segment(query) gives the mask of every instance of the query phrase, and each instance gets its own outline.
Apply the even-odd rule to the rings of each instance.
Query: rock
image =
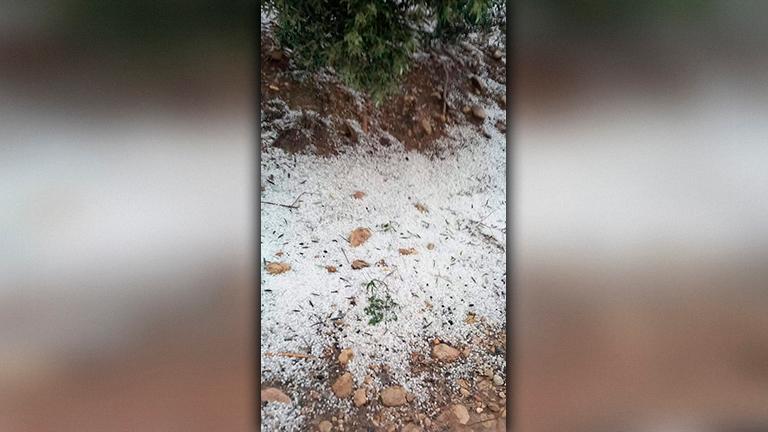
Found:
[[[274,91],[279,91],[279,87],[277,85],[271,84],[267,87],[271,90]]]
[[[411,392],[407,392],[406,395],[406,399],[408,403],[411,403],[415,398],[415,397]]]
[[[340,398],[346,398],[352,394],[353,379],[351,374],[348,372],[337,378],[332,387],[332,389],[335,395]]]
[[[288,271],[292,268],[288,263],[268,262],[266,268],[267,272],[272,275],[277,275]]]
[[[466,397],[470,395],[470,391],[467,389],[462,387],[459,391],[462,396]]]
[[[500,60],[502,58],[503,54],[503,53],[500,49],[496,48],[492,53],[492,57],[496,60]]]
[[[422,432],[422,431],[421,427],[420,427],[414,423],[407,423],[401,430],[401,432]]]
[[[498,386],[500,386],[504,384],[504,380],[501,376],[497,375],[494,375],[493,378],[493,383]]]
[[[358,227],[350,233],[348,240],[352,247],[356,247],[361,245],[371,237],[371,232],[368,228]]]
[[[355,406],[359,407],[363,405],[368,402],[366,390],[364,388],[360,388],[354,391],[353,400]]]
[[[412,255],[417,253],[418,252],[414,249],[416,248],[399,248],[399,251],[400,255]]]
[[[489,402],[488,404],[488,408],[493,412],[497,412],[500,410],[500,406],[497,403],[493,402]]]
[[[357,132],[348,119],[344,124],[344,128],[343,133],[347,136],[354,142],[358,142],[358,137],[359,139]]]
[[[506,107],[506,94],[499,99],[499,102],[502,107]]]
[[[481,107],[476,104],[471,107],[471,109],[473,116],[481,120],[482,120],[486,118],[486,114],[485,110]]]
[[[427,249],[429,250],[433,250],[435,247],[436,246],[432,243],[428,243],[427,245]]]
[[[343,349],[340,353],[338,357],[338,361],[342,366],[346,366],[349,361],[351,360],[354,355],[353,351],[350,349]]]
[[[471,107],[465,105],[462,109],[462,112],[466,113],[464,114],[470,113],[472,109],[471,108]]]
[[[434,345],[432,349],[432,357],[438,360],[445,362],[452,362],[458,359],[460,355],[460,351],[448,345],[440,343],[441,344]]]
[[[288,397],[285,393],[278,389],[273,387],[262,388],[260,395],[262,402],[274,402],[287,404],[291,404],[292,402],[289,396]]]
[[[353,198],[357,199],[361,199],[366,195],[364,192],[360,191],[355,191],[352,195]]]
[[[381,392],[380,397],[383,405],[389,407],[399,406],[407,404],[406,394],[405,390],[400,386],[391,386],[386,388]]]
[[[507,132],[506,131],[506,124],[502,120],[498,120],[495,125],[498,130],[503,133]]]
[[[430,122],[428,118],[425,117],[420,120],[420,124],[421,128],[424,132],[427,135],[431,135],[432,131],[432,127]]]
[[[469,412],[465,406],[458,404],[452,406],[451,410],[454,415],[460,424],[464,425],[468,423],[470,418]]]
[[[369,267],[369,265],[366,261],[357,259],[358,260],[354,260],[351,264],[352,269],[356,270],[361,269],[367,267]]]
[[[333,427],[332,423],[328,420],[324,420],[320,422],[318,427],[320,432],[328,432],[332,431]]]
[[[337,272],[337,268],[334,266],[326,266],[326,268],[327,272],[332,273],[333,273]]]

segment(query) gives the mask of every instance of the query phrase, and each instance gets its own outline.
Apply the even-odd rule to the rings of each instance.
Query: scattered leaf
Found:
[[[352,269],[358,270],[367,267],[369,267],[369,265],[366,261],[357,259],[359,260],[354,260],[351,264]]]
[[[364,192],[360,191],[355,191],[352,195],[353,198],[357,199],[361,199],[366,195]]]
[[[334,273],[338,271],[337,270],[335,266],[325,266],[326,270],[330,273]]]
[[[415,254],[417,253],[415,248],[400,248],[399,251],[400,255],[410,255]]]
[[[426,206],[420,203],[416,203],[414,206],[422,213],[424,213],[428,212],[428,210]]]
[[[368,228],[358,227],[350,233],[348,240],[352,247],[356,247],[362,244],[370,238],[372,232]]]
[[[266,267],[267,273],[274,275],[280,274],[288,271],[292,268],[288,263],[269,262]]]

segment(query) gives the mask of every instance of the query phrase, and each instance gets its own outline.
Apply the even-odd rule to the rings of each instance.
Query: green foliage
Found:
[[[383,298],[380,296],[375,279],[366,284],[366,290],[368,294],[368,306],[363,310],[369,317],[369,325],[375,325],[383,321],[385,322],[397,320],[397,316],[394,312],[398,305],[391,297],[389,293],[385,290]],[[379,281],[378,282],[386,288],[386,286],[383,282]]]
[[[453,40],[460,35],[491,24],[492,5],[501,6],[504,0],[455,0],[443,2],[435,0],[262,0],[261,4],[264,9],[275,13],[275,36],[281,45],[294,51],[293,58],[299,66],[311,70],[326,66],[332,67],[345,82],[354,87],[369,92],[377,102],[394,90],[399,79],[408,69],[412,55],[418,48],[420,42],[438,39]]]

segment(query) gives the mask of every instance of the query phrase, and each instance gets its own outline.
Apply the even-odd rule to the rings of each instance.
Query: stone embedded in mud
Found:
[[[431,135],[432,133],[432,128],[431,123],[430,123],[428,118],[425,117],[420,120],[420,125],[422,129],[425,133],[427,135]]]
[[[332,431],[333,427],[332,423],[328,420],[324,420],[319,423],[318,427],[320,432],[328,432]]]
[[[469,413],[466,407],[460,404],[456,404],[450,409],[460,424],[464,425],[467,424],[470,419]]]
[[[354,355],[353,351],[350,349],[343,349],[340,353],[338,357],[338,361],[342,366],[346,366],[349,361],[351,360]]]
[[[371,232],[368,228],[358,227],[350,233],[348,240],[352,247],[356,247],[362,244],[366,241],[371,237]]]
[[[460,357],[460,351],[448,345],[440,343],[441,344],[434,345],[432,349],[432,357],[438,360],[445,362],[452,362],[456,360]]]
[[[384,389],[381,393],[380,397],[383,405],[389,407],[399,406],[407,404],[406,394],[405,390],[400,386],[391,386]]]
[[[278,389],[273,387],[262,388],[260,395],[262,402],[275,402],[287,404],[291,404],[292,402],[289,396],[288,397],[285,393]]]
[[[353,400],[355,406],[359,407],[363,405],[368,402],[366,390],[364,388],[360,388],[354,391]]]
[[[352,269],[356,270],[361,269],[367,267],[369,267],[369,265],[366,261],[357,259],[359,260],[354,260],[351,264]]]
[[[352,375],[348,372],[337,378],[337,379],[332,386],[332,390],[335,395],[340,398],[346,398],[352,394],[352,388],[353,382]]]
[[[494,375],[493,378],[493,383],[498,386],[500,386],[504,384],[504,380],[501,376],[497,375]]]
[[[481,120],[485,119],[486,117],[486,113],[484,109],[478,105],[474,104],[471,108],[471,109],[473,116]]]

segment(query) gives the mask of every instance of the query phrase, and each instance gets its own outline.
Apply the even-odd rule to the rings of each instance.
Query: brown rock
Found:
[[[389,407],[405,405],[407,403],[406,394],[405,390],[400,386],[391,386],[384,389],[381,393],[380,397],[383,405]]]
[[[318,427],[320,432],[328,432],[332,431],[333,427],[332,423],[328,420],[324,420],[320,422]]]
[[[361,199],[366,195],[364,192],[360,191],[355,191],[352,195],[353,198],[357,199]]]
[[[336,380],[332,386],[332,390],[335,395],[340,398],[346,398],[352,394],[353,379],[351,374],[348,372],[336,379]]]
[[[410,255],[415,254],[418,252],[414,249],[416,248],[399,248],[399,253],[402,255]]]
[[[338,357],[338,361],[342,366],[346,366],[349,361],[351,360],[354,355],[353,351],[350,349],[343,349],[340,353]]]
[[[500,60],[502,58],[503,54],[503,53],[500,49],[496,48],[492,53],[492,57],[496,60]]]
[[[427,135],[431,135],[432,131],[432,126],[428,118],[425,117],[420,120],[420,124],[421,128],[424,132]]]
[[[360,388],[354,391],[353,400],[355,406],[359,407],[363,405],[368,402],[366,390],[364,388]]]
[[[427,245],[427,249],[429,250],[433,250],[435,247],[436,246],[432,243],[428,243]]]
[[[288,263],[268,262],[266,268],[267,272],[272,275],[277,275],[288,271],[292,268]]]
[[[486,113],[484,109],[478,105],[474,104],[471,108],[472,113],[475,118],[482,120],[486,118]]]
[[[367,267],[369,267],[369,265],[366,261],[357,259],[358,260],[354,260],[351,264],[352,269],[358,270]]]
[[[291,404],[292,402],[289,396],[288,397],[285,393],[278,389],[273,387],[262,388],[260,394],[262,402],[275,402],[287,404]]]
[[[326,266],[326,270],[330,273],[334,273],[338,271],[337,270],[335,266]]]
[[[466,113],[464,114],[470,113],[472,109],[468,106],[464,106],[462,109],[462,112]]]
[[[371,232],[368,228],[358,227],[350,233],[348,240],[350,242],[351,246],[356,247],[362,244],[366,241],[371,237]]]
[[[469,412],[465,406],[458,404],[452,406],[451,411],[454,415],[460,424],[464,425],[467,424],[470,418]]]
[[[432,357],[438,360],[445,362],[452,362],[458,359],[460,355],[460,351],[448,345],[440,343],[441,344],[434,345],[432,349]]]
[[[498,120],[495,125],[498,130],[503,133],[506,132],[506,124],[502,120]]]

